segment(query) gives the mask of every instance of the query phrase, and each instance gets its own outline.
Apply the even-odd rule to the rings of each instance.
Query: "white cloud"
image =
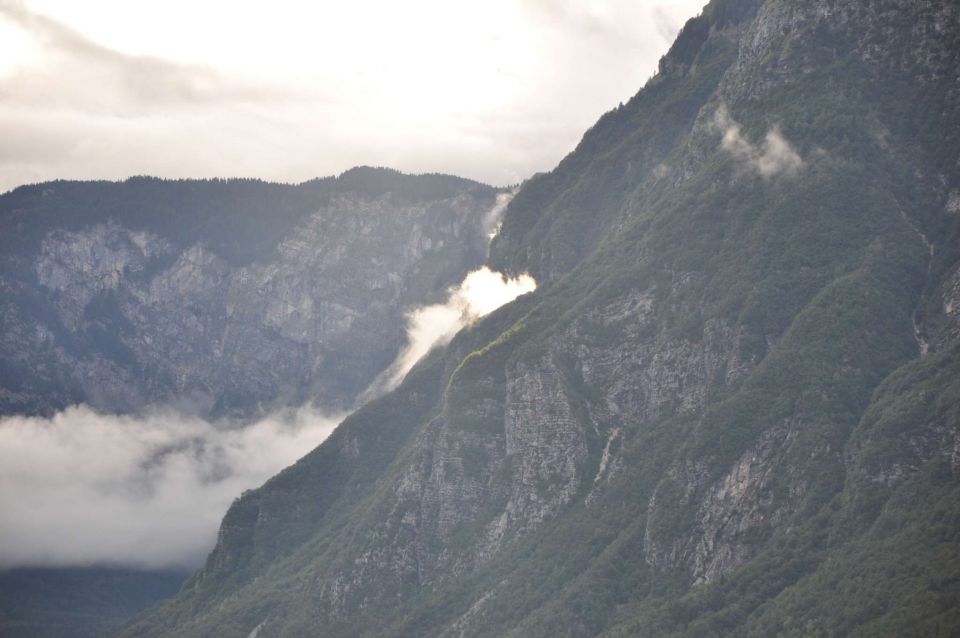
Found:
[[[360,404],[382,395],[398,386],[416,363],[436,347],[446,345],[462,329],[521,295],[536,290],[536,281],[527,273],[514,278],[509,278],[485,266],[467,274],[461,283],[448,289],[445,303],[422,306],[407,313],[406,345],[401,349],[396,358],[370,385],[359,397]],[[485,215],[482,221],[484,231],[491,240],[499,230],[501,219],[515,193],[502,193],[497,196],[495,204]]]
[[[446,303],[417,308],[408,314],[407,343],[395,360],[374,382],[363,395],[362,400],[368,400],[396,388],[414,365],[434,348],[448,343],[462,329],[521,295],[535,290],[536,282],[529,274],[523,274],[515,278],[509,278],[484,266],[468,274],[461,284],[450,289]]]
[[[742,126],[731,117],[726,106],[721,105],[715,113],[714,124],[722,133],[721,146],[724,150],[745,163],[763,177],[768,178],[780,173],[797,171],[805,165],[800,155],[782,135],[777,127],[772,128],[767,132],[762,145],[755,145],[742,136]]]
[[[0,420],[0,568],[25,565],[80,565],[103,563],[150,567],[197,566],[213,546],[218,526],[229,503],[244,490],[253,488],[321,443],[341,419],[306,408],[271,416],[244,427],[209,423],[199,419],[156,412],[142,417],[102,415],[83,405],[66,409],[50,418],[7,417]]]

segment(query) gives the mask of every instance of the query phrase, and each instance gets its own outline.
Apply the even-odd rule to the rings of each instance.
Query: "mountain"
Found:
[[[960,278],[958,271],[958,85],[960,18],[956,4],[942,2],[715,2],[685,28],[655,78],[628,104],[604,116],[554,172],[529,180],[511,203],[490,257],[493,267],[536,274],[541,287],[460,336],[417,368],[397,392],[357,413],[312,455],[235,503],[224,520],[217,549],[176,599],[130,626],[125,635],[369,635],[611,635],[953,635],[960,624],[958,381]]]
[[[652,80],[631,101],[602,117],[555,170],[527,181],[510,204],[488,260],[493,268],[536,276],[538,289],[493,313],[426,357],[395,391],[354,412],[320,447],[261,487],[239,496],[223,520],[215,550],[175,597],[127,625],[122,636],[663,636],[956,635],[960,622],[960,93],[960,5],[935,0],[713,0],[681,33]]]
[[[78,402],[104,413],[170,410],[236,426],[279,408],[313,403],[330,414],[348,409],[406,343],[406,312],[415,307],[445,299],[447,288],[486,260],[491,217],[501,191],[469,180],[441,175],[410,176],[391,170],[360,167],[338,176],[290,186],[250,180],[165,180],[139,177],[120,182],[54,182],[21,187],[0,197],[0,415],[48,415]],[[0,571],[0,636],[103,636],[124,623],[131,615],[176,592],[187,575],[182,569],[132,569],[108,565],[88,567],[37,567]],[[223,458],[210,470],[212,484],[234,471]],[[158,443],[152,457],[132,460],[156,464],[169,452]],[[218,453],[197,440],[195,454]]]
[[[135,412],[157,404],[204,416],[252,416],[272,409],[312,401],[329,410],[346,409],[404,345],[404,313],[410,308],[442,298],[447,288],[487,258],[486,213],[495,205],[497,190],[468,180],[440,175],[408,176],[387,169],[357,168],[335,178],[319,179],[293,186],[249,180],[190,181],[132,178],[123,182],[55,182],[22,187],[0,196],[0,313],[5,327],[0,341],[0,413],[46,414],[78,402],[109,412]]]
[[[358,411],[313,453],[233,504],[223,521],[217,547],[176,597],[128,625],[122,636],[665,636],[954,635],[960,626],[960,286],[960,5],[932,0],[713,0],[680,34],[654,78],[630,101],[603,116],[555,170],[528,180],[509,205],[489,259],[493,268],[536,276],[539,290],[500,309],[421,362],[396,391]]]

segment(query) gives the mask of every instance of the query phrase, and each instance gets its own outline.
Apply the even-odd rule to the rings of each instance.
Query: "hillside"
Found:
[[[179,480],[194,481],[194,495],[243,476],[246,469],[228,459],[239,443],[224,433],[282,409],[311,405],[327,413],[345,412],[406,343],[406,312],[444,298],[449,287],[485,260],[490,210],[496,205],[498,190],[468,180],[442,175],[409,176],[390,170],[361,167],[338,176],[290,186],[250,180],[165,180],[141,177],[119,182],[54,182],[22,187],[0,196],[0,416],[8,432],[19,415],[59,415],[65,437],[56,439],[54,421],[36,421],[31,427],[47,435],[39,455],[56,464],[33,476],[18,476],[11,450],[6,449],[4,550],[0,572],[0,636],[102,636],[124,623],[131,615],[176,592],[197,559],[185,551],[156,560],[156,542],[131,559],[113,546],[108,561],[77,549],[80,537],[143,538],[126,517],[155,521],[171,517],[157,496]],[[55,446],[75,456],[98,438],[109,469],[98,465],[99,459],[81,459],[57,496],[56,480],[65,472]],[[25,510],[63,551],[56,556],[33,546],[27,559],[16,553],[35,531],[22,529]],[[129,434],[101,414],[134,414],[122,424],[143,431]],[[201,525],[191,532],[203,552],[213,542]],[[258,459],[270,464],[270,439],[259,440]],[[212,512],[189,511],[195,521],[221,514],[229,499]],[[95,534],[83,523],[105,506]],[[71,486],[89,486],[83,496],[65,496]],[[178,502],[188,510],[194,497],[182,493]],[[69,537],[62,537],[64,520],[73,525]],[[68,415],[60,411],[73,404],[85,404]],[[168,414],[157,422],[137,415]],[[183,423],[192,433],[175,434]],[[265,472],[258,482],[290,460]]]
[[[410,308],[435,301],[487,256],[484,216],[495,204],[496,190],[469,180],[439,175],[411,176],[385,169],[357,168],[338,176],[290,186],[250,180],[178,181],[136,177],[123,182],[55,182],[22,187],[0,196],[0,314],[6,327],[0,340],[0,413],[46,414],[78,402],[108,412],[132,412],[150,406],[173,407],[204,416],[250,416],[312,400],[330,410],[347,409],[404,344],[404,313]]]
[[[123,636],[456,636],[955,635],[960,622],[960,389],[957,384],[960,326],[960,6],[927,0],[715,0],[684,28],[656,76],[629,102],[601,118],[556,170],[527,181],[511,203],[489,259],[492,267],[536,275],[539,288],[496,312],[420,363],[396,391],[362,408],[306,458],[235,502],[223,521],[216,550],[176,597],[128,625]]]

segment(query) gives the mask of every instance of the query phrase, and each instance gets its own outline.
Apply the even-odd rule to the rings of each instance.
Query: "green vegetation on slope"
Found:
[[[536,293],[502,309],[423,362],[395,394],[350,418],[330,441],[266,487],[244,497],[225,519],[224,538],[194,585],[126,629],[125,635],[242,636],[259,626],[259,636],[537,636],[886,635],[956,633],[960,600],[958,517],[958,348],[939,294],[957,270],[958,219],[944,204],[959,185],[956,105],[957,11],[938,2],[849,2],[830,14],[800,1],[755,2],[715,2],[685,29],[656,79],[628,104],[602,119],[555,172],[532,179],[511,203],[492,263],[514,271],[530,269],[543,281]],[[740,125],[740,147],[725,148],[715,114],[724,105]],[[344,470],[365,476],[349,493],[322,475]],[[923,358],[914,325],[919,307],[934,350]],[[915,92],[924,96],[908,115],[902,103]],[[798,159],[774,169],[785,147]],[[242,569],[232,576],[232,557],[242,557]]]

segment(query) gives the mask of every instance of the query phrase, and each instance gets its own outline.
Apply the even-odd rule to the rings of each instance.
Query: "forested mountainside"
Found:
[[[347,408],[396,354],[404,341],[404,313],[413,307],[442,298],[447,288],[485,260],[487,248],[486,214],[495,204],[497,190],[468,180],[440,175],[409,176],[387,169],[357,168],[338,176],[290,186],[250,180],[164,180],[136,177],[122,182],[54,182],[22,187],[0,196],[0,314],[5,328],[0,336],[0,413],[46,414],[78,402],[109,412],[130,412],[157,405],[203,416],[248,416],[312,401],[331,411]]]
[[[223,521],[216,550],[176,597],[128,625],[124,636],[666,636],[955,635],[960,624],[960,139],[960,5],[942,0],[714,0],[681,33],[657,74],[630,102],[604,116],[555,170],[527,181],[510,205],[491,254],[492,266],[536,275],[540,288],[497,311],[421,362],[397,390],[358,411],[309,456],[235,502]]]

